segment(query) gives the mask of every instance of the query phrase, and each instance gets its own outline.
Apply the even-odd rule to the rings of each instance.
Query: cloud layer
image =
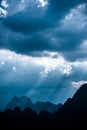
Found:
[[[86,65],[87,67],[87,62],[69,62],[64,59],[60,54],[50,53],[51,52],[48,53],[49,57],[47,55],[40,58],[40,57],[35,58],[30,56],[23,55],[19,55],[13,52],[6,50],[0,50],[0,95],[0,101],[1,107],[0,109],[5,107],[6,103],[15,95],[20,96],[25,95],[31,98],[33,102],[40,101],[49,101],[57,104],[58,103],[62,102],[63,103],[68,97],[72,97],[72,96],[76,90],[80,87],[81,84],[87,82],[87,72]],[[53,57],[56,55],[56,58]],[[46,51],[45,54],[47,53]]]
[[[0,31],[1,41],[1,48],[9,49],[15,51],[15,52],[28,55],[37,54],[36,56],[44,51],[50,51],[59,52],[64,55],[64,57],[68,59],[69,60],[77,60],[81,54],[82,59],[84,54],[81,51],[79,47],[82,45],[87,38],[86,34],[87,32],[86,28],[87,26],[86,4],[86,1],[80,1],[76,0],[75,2],[72,2],[68,0],[64,1],[65,0],[59,1],[61,0],[55,1],[57,0],[50,0],[46,1],[42,0],[43,1],[36,0],[30,1],[32,0],[17,0],[14,2],[10,0],[6,1],[7,0],[3,0],[1,3],[1,8],[0,6],[1,12],[1,24],[0,28],[1,32]],[[70,55],[70,50],[73,54],[73,57],[71,53]],[[75,56],[77,53],[77,57]]]
[[[71,97],[81,84],[87,82],[87,68],[86,70],[87,62],[87,21],[87,0],[76,0],[74,1],[66,0],[14,0],[16,1],[9,0],[0,0],[0,80],[0,100],[1,108],[3,108],[10,99],[15,95],[21,96],[22,95],[26,95],[30,97],[34,102],[38,100],[49,101],[56,103],[63,102],[69,97]]]

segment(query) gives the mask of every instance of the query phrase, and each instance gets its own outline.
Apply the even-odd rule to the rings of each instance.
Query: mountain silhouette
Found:
[[[87,84],[83,84],[77,91],[73,96],[73,97],[68,99],[62,106],[52,113],[48,112],[54,110],[55,106],[56,105],[52,104],[49,102],[43,103],[45,102],[38,102],[34,104],[32,102],[29,98],[25,96],[21,97],[18,97],[14,96],[12,100],[8,103],[7,108],[11,108],[9,109],[4,110],[6,111],[0,112],[0,128],[2,128],[6,127],[12,129],[12,128],[19,129],[17,128],[22,129],[23,127],[23,130],[28,129],[39,129],[37,130],[46,129],[56,129],[54,130],[61,129],[65,129],[69,130],[74,129],[81,129],[79,128],[85,129],[83,128],[87,129]],[[21,107],[23,111],[20,110]],[[30,106],[29,107],[29,108],[26,107]],[[31,109],[30,107],[31,105]]]
[[[51,113],[53,113],[53,112],[58,110],[62,105],[61,103],[57,105],[53,104],[49,102],[37,102],[35,103],[35,107],[36,108],[32,109],[38,112],[43,111],[47,111]]]
[[[77,91],[72,98],[69,98],[64,104],[56,113],[56,117],[57,121],[55,122],[59,121],[60,123],[58,124],[62,124],[66,126],[67,126],[71,125],[69,126],[86,126],[87,110],[87,84],[83,84]]]
[[[63,104],[60,104],[56,105],[49,102],[37,102],[34,104],[31,102],[33,101],[29,100],[31,99],[25,96],[21,96],[21,97],[14,96],[11,101],[7,104],[6,109],[10,109],[14,110],[15,107],[19,107],[22,111],[23,110],[28,107],[32,109],[33,110],[34,110],[38,113],[41,111],[47,111],[51,113],[53,113],[53,112],[58,110],[62,105]]]
[[[6,109],[12,109],[12,110],[16,107],[22,108],[20,109],[23,110],[28,107],[32,108],[33,106],[33,104],[29,98],[25,96],[21,96],[21,97],[14,96],[11,101],[7,104]]]
[[[77,107],[79,107],[79,109],[86,109],[87,111],[87,84],[85,84],[81,86],[74,95],[72,99],[73,102],[76,103]]]
[[[64,103],[63,107],[68,107],[68,106],[74,111],[85,111],[86,110],[87,112],[87,84],[83,84],[77,91],[71,99],[70,98]]]

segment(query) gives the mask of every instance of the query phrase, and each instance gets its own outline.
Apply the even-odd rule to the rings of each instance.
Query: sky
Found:
[[[55,104],[64,103],[68,98],[73,96],[73,95],[82,84],[87,82],[87,0],[29,0],[0,0],[0,110],[4,109],[7,103],[11,100],[13,96],[28,96],[34,103],[38,101],[45,101],[43,102],[49,101]]]

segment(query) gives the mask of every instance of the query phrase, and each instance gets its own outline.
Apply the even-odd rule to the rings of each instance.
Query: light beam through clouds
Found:
[[[7,102],[15,95],[20,96],[25,95],[31,98],[34,102],[39,101],[50,101],[54,103],[63,103],[67,98],[72,96],[81,84],[87,82],[87,28],[87,4],[86,0],[82,0],[78,1],[78,0],[73,1],[67,0],[66,1],[62,0],[4,0],[0,0],[0,100],[1,109],[4,108]]]
[[[26,95],[32,99],[35,103],[38,100],[48,101],[48,100],[52,102],[57,104],[58,103],[61,101],[62,103],[66,100],[68,96],[73,95],[74,91],[76,91],[79,86],[80,85],[85,82],[87,81],[87,79],[86,78],[84,82],[80,81],[80,76],[77,81],[76,81],[74,77],[75,77],[77,72],[81,75],[85,68],[84,66],[87,66],[87,62],[68,62],[59,54],[58,53],[58,57],[55,58],[50,56],[53,56],[54,52],[52,52],[52,55],[49,51],[49,57],[34,57],[23,55],[17,54],[14,52],[7,50],[0,50],[0,75],[1,83],[0,81],[1,86],[0,93],[1,95],[3,89],[3,96],[1,96],[3,99],[4,104],[6,104],[4,100],[5,97],[7,97],[8,102],[12,96],[15,95]],[[62,99],[63,94],[65,94],[65,97],[65,98]],[[83,81],[84,79],[84,75],[87,73],[85,72],[83,76]],[[8,94],[6,96],[5,94],[5,90]],[[47,96],[44,97],[45,93]],[[4,83],[3,80],[2,80],[4,77]],[[68,92],[67,93],[67,95],[64,93]],[[8,77],[9,75],[9,79]],[[53,100],[52,98],[53,96]]]

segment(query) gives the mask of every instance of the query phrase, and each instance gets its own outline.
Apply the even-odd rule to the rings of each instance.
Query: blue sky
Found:
[[[32,102],[41,101],[49,101],[53,103],[64,103],[68,97],[71,97],[80,86],[83,83],[87,82],[87,28],[87,1],[85,0],[53,0],[14,0],[16,1],[8,0],[0,0],[0,109],[3,109],[7,103],[14,95],[21,96],[25,95],[31,98]]]

